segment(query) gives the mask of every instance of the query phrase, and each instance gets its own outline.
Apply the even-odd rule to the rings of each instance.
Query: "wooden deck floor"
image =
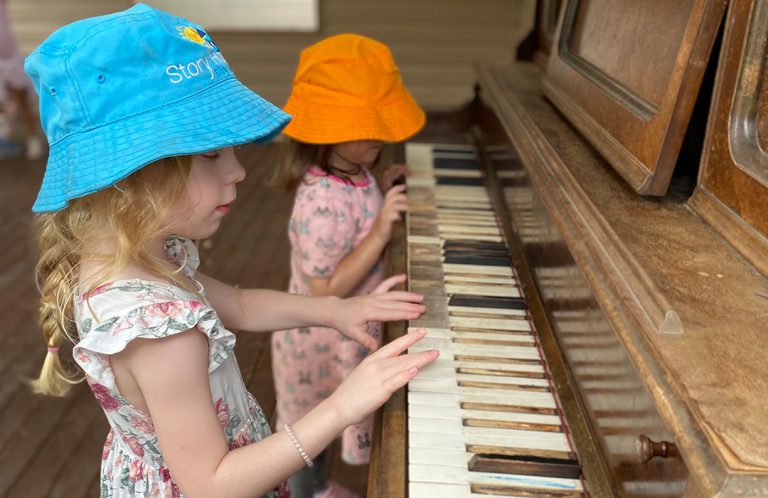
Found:
[[[98,497],[98,481],[101,450],[108,428],[105,418],[86,386],[80,383],[66,399],[33,395],[25,382],[38,373],[45,351],[36,316],[38,301],[33,272],[37,251],[30,225],[32,217],[30,210],[42,177],[43,162],[0,161],[0,228],[2,251],[0,278],[0,308],[3,312],[3,324],[0,328],[0,446],[0,497],[15,498],[59,497],[63,498]],[[238,201],[219,231],[201,246],[201,270],[226,282],[244,287],[286,289],[288,276],[288,246],[286,230],[291,200],[264,187],[264,177],[277,160],[274,146],[247,148],[241,158],[249,174],[238,190]],[[270,416],[275,409],[268,334],[240,333],[237,338],[236,354],[247,386]],[[349,467],[334,458],[329,471],[334,479],[364,495],[368,467]]]

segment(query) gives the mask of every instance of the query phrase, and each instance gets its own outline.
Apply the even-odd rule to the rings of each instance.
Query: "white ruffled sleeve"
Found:
[[[233,352],[235,336],[225,328],[215,311],[197,295],[171,285],[139,280],[128,280],[110,284],[85,300],[78,300],[76,318],[80,341],[75,347],[73,352],[76,361],[90,377],[103,384],[110,384],[113,379],[107,356],[120,352],[135,338],[154,339],[166,337],[194,329],[206,335],[209,343],[209,372],[215,370]]]

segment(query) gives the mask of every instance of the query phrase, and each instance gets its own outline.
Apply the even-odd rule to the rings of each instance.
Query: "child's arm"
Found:
[[[382,282],[372,294],[346,299],[340,299],[332,296],[320,297],[304,296],[277,291],[260,289],[241,289],[230,286],[200,273],[195,275],[204,286],[206,296],[221,319],[230,328],[251,331],[270,331],[316,325],[334,328],[372,350],[376,349],[377,343],[366,331],[367,321],[414,320],[425,311],[421,294],[402,291],[389,292],[390,288],[406,280],[404,275],[394,276]]]
[[[331,276],[326,278],[309,278],[309,287],[313,296],[333,296],[346,297],[361,283],[381,257],[382,253],[392,237],[392,226],[401,219],[401,214],[407,210],[408,202],[404,185],[396,185],[386,193],[380,210],[369,234],[363,239],[359,245],[341,259]]]
[[[167,338],[134,341],[123,351],[113,356],[113,360],[121,371],[127,372],[144,399],[133,404],[144,407],[151,416],[163,457],[172,477],[187,498],[226,496],[231,498],[261,496],[301,468],[304,462],[286,433],[281,431],[261,441],[229,452],[212,400],[208,375],[208,345],[206,337],[193,329]],[[291,427],[310,458],[314,458],[347,426],[359,421],[386,401],[392,393],[413,378],[420,368],[433,361],[438,356],[436,351],[399,355],[423,336],[422,331],[399,338],[365,359],[333,394]]]

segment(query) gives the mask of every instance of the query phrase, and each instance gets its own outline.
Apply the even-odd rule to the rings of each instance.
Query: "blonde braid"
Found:
[[[147,249],[147,242],[167,233],[166,218],[183,196],[192,160],[185,156],[163,159],[136,172],[120,182],[121,188],[106,188],[83,197],[71,200],[69,206],[59,211],[37,215],[36,220],[39,246],[41,254],[36,268],[37,282],[41,294],[40,319],[43,335],[48,351],[39,377],[31,382],[35,392],[64,396],[74,384],[83,380],[84,376],[73,367],[64,364],[59,348],[67,343],[76,344],[78,337],[74,314],[75,291],[88,295],[92,290],[130,263],[137,263],[159,276],[186,288],[193,288],[188,279],[180,277],[180,271],[169,271],[167,263],[151,256]],[[101,267],[87,289],[78,289],[78,272],[85,248],[95,249],[105,238],[113,243],[109,253],[87,253],[87,257]]]
[[[39,393],[63,396],[69,391],[71,385],[81,381],[83,376],[77,375],[64,365],[58,350],[67,338],[74,343],[76,333],[73,315],[74,272],[79,262],[75,248],[76,243],[73,239],[65,216],[60,213],[38,215],[37,220],[41,255],[36,268],[37,279],[41,294],[41,301],[39,313],[43,336],[46,342],[48,350],[39,378],[32,381],[33,390]]]

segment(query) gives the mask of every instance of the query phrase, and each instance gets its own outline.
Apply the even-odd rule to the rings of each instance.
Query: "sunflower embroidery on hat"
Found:
[[[179,31],[179,35],[184,39],[213,49],[219,49],[212,41],[209,35],[204,30],[190,26],[177,26],[177,30]]]

